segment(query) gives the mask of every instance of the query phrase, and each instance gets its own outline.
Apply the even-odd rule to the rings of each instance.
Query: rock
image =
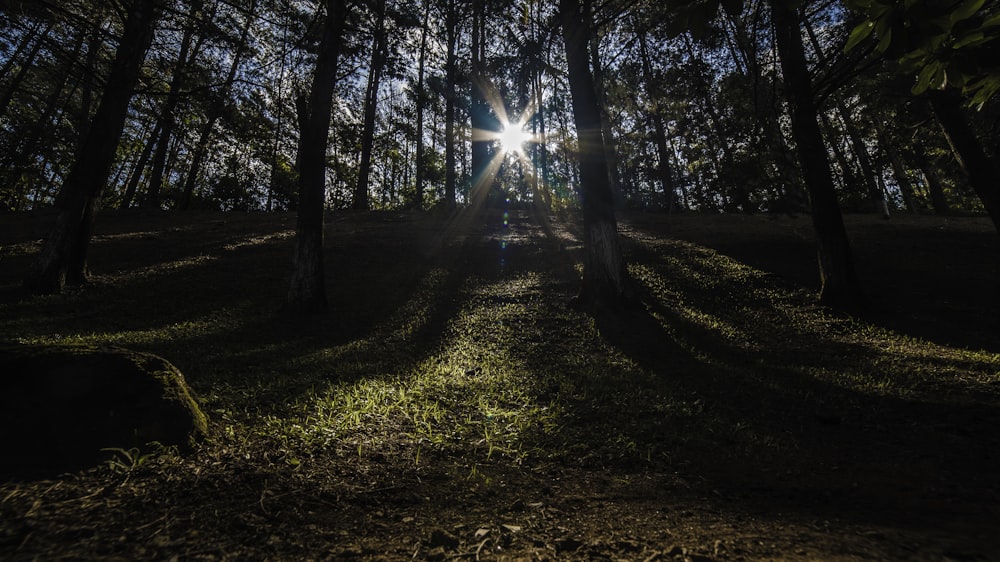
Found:
[[[0,463],[0,475],[34,475],[45,472],[74,470],[93,466],[109,456],[106,448],[141,449],[153,441],[185,451],[207,433],[207,421],[178,369],[164,359],[153,355],[108,346],[68,345],[27,346],[23,345],[0,345]]]
[[[435,529],[431,534],[428,543],[431,548],[440,547],[451,549],[457,548],[460,543],[459,539],[446,531],[439,529]]]

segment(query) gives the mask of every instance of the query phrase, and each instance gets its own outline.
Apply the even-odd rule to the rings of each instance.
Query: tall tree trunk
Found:
[[[27,200],[30,189],[29,184],[36,180],[27,177],[31,169],[37,167],[36,156],[50,137],[52,129],[58,126],[60,119],[54,119],[60,106],[66,107],[65,99],[72,99],[76,86],[72,87],[68,94],[64,96],[73,66],[77,64],[77,58],[86,39],[86,32],[81,32],[72,51],[61,66],[56,83],[46,98],[41,112],[33,124],[27,127],[19,141],[15,150],[11,150],[4,163],[6,170],[6,184],[10,190],[11,199],[8,206],[13,209],[20,210],[23,202]]]
[[[130,176],[128,181],[118,208],[121,209],[126,209],[132,206],[140,183],[144,172],[151,157],[157,141],[160,135],[161,121],[157,119],[152,131],[149,136],[132,174]]]
[[[425,79],[425,72],[427,49],[427,41],[429,18],[431,10],[431,0],[425,0],[425,5],[418,62],[418,72],[415,96],[416,111],[415,182],[415,190],[412,205],[415,209],[422,209],[424,202],[424,184],[426,161],[424,139],[424,112],[428,97],[426,92]]]
[[[646,32],[639,30],[640,55],[642,60],[643,79],[646,89],[646,93],[651,103],[651,116],[654,126],[654,137],[658,158],[657,172],[663,191],[667,211],[672,213],[676,210],[677,196],[670,167],[671,160],[667,143],[666,128],[659,107],[660,94],[658,85],[653,76],[652,67],[647,42]]]
[[[52,19],[47,22],[46,26],[36,37],[35,42],[30,51],[20,65],[19,69],[4,90],[2,98],[0,98],[0,117],[4,116],[15,94],[30,72],[34,67],[34,61],[41,49],[54,25],[56,20]]]
[[[457,58],[458,16],[453,0],[448,5],[446,16],[446,41],[447,45],[446,66],[445,133],[445,201],[447,205],[452,206],[456,205],[456,181],[457,177],[456,160],[456,148],[455,127],[456,115]]]
[[[358,178],[353,198],[352,207],[357,210],[369,210],[370,206],[369,195],[377,109],[381,77],[386,59],[386,39],[384,30],[385,10],[385,1],[381,0],[377,6],[378,14],[372,42],[372,54],[369,68],[364,109],[363,126],[361,141],[361,157]]]
[[[591,34],[584,21],[579,0],[560,0],[560,15],[567,60],[574,119],[579,141],[579,163],[584,225],[584,237],[585,253],[582,289],[577,302],[585,308],[618,308],[630,295],[629,281],[619,239],[614,208],[614,199],[602,133],[600,108],[588,59],[588,44]]]
[[[944,192],[943,188],[935,175],[930,162],[922,146],[918,145],[913,146],[913,156],[926,185],[927,190],[929,194],[932,208],[935,214],[944,216],[951,214],[950,206]]]
[[[968,177],[971,186],[980,199],[998,231],[1000,233],[1000,173],[984,149],[962,109],[962,101],[958,94],[949,91],[943,92],[929,92],[931,104],[936,118],[960,166]]]
[[[589,35],[589,53],[591,65],[592,76],[601,123],[601,131],[609,176],[609,184],[613,194],[617,197],[621,195],[621,176],[619,168],[620,159],[618,153],[617,143],[608,111],[603,66],[600,56],[600,38],[597,27],[594,23],[593,0],[584,0],[582,10],[583,18],[583,25]]]
[[[749,214],[758,211],[757,206],[750,200],[750,192],[741,181],[733,181],[728,178],[724,178],[723,171],[730,171],[736,168],[736,159],[733,154],[732,148],[729,143],[729,136],[723,128],[724,121],[717,109],[710,90],[706,83],[696,88],[702,102],[703,107],[709,119],[709,124],[714,134],[714,140],[722,154],[721,162],[713,153],[711,157],[716,166],[716,174],[719,178],[732,183],[734,188],[735,202],[741,211]],[[693,42],[688,36],[684,36],[685,45],[689,55],[692,59],[696,58]]]
[[[821,285],[819,298],[821,303],[834,307],[847,308],[860,305],[863,299],[855,271],[852,253],[838,204],[823,138],[817,120],[817,113],[813,97],[797,13],[782,0],[771,0],[772,19],[788,104],[790,108],[793,134],[806,185],[810,195],[813,223],[817,235]]]
[[[325,0],[327,14],[308,101],[308,119],[300,134],[300,151],[299,202],[293,258],[293,269],[286,304],[289,309],[300,313],[325,311],[327,304],[323,255],[323,222],[326,170],[325,164],[337,65],[344,23],[347,16],[346,0]]]
[[[197,183],[215,125],[224,113],[227,101],[238,73],[239,68],[246,53],[249,33],[251,27],[256,18],[254,14],[257,2],[254,0],[251,4],[234,54],[225,80],[214,96],[210,104],[206,121],[202,126],[189,169],[184,184],[178,206],[179,210],[189,210],[195,187]]]
[[[920,209],[916,193],[907,173],[906,168],[900,155],[894,143],[889,139],[888,135],[883,126],[876,121],[872,121],[878,136],[878,140],[880,145],[887,155],[894,177],[901,194],[905,208],[911,213],[918,213]]]
[[[163,6],[163,0],[135,0],[130,4],[125,26],[102,97],[84,143],[78,152],[73,166],[62,188],[65,194],[54,226],[25,282],[26,288],[37,293],[59,293],[63,288],[68,277],[82,281],[86,276],[86,257],[94,208],[107,181],[126,118],[133,87],[137,79]],[[75,264],[74,271],[68,274],[71,264]]]
[[[191,3],[189,15],[190,21],[184,31],[178,56],[173,72],[166,99],[160,114],[160,126],[154,154],[152,167],[149,177],[148,188],[142,205],[151,208],[159,208],[161,204],[161,199],[160,195],[165,174],[169,143],[176,123],[174,112],[180,100],[180,92],[183,85],[187,67],[197,55],[197,48],[194,53],[190,55],[195,28],[204,0],[195,0]]]
[[[472,0],[471,59],[471,105],[470,109],[471,133],[471,157],[473,198],[481,197],[485,200],[489,191],[487,169],[490,157],[490,142],[484,139],[482,132],[487,130],[489,126],[488,104],[486,100],[485,45],[485,0]],[[454,205],[454,201],[446,201],[446,204]]]
[[[872,160],[859,128],[841,97],[835,93],[831,97],[840,119],[844,126],[844,133],[855,156],[861,171],[861,181],[875,211],[881,213],[884,218],[890,218],[889,212],[884,190],[880,186]],[[804,26],[813,48],[819,60],[820,65],[827,66],[828,64],[818,39],[808,19],[803,19]],[[835,143],[834,137],[830,138],[831,145]]]

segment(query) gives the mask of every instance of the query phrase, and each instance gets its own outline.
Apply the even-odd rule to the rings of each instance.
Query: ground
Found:
[[[853,317],[817,306],[815,254],[808,217],[624,214],[621,225],[632,276],[644,307],[595,318],[568,305],[578,288],[581,247],[574,223],[513,209],[508,214],[338,213],[327,216],[330,311],[301,318],[281,309],[290,267],[293,214],[102,213],[91,253],[92,283],[57,296],[31,297],[20,291],[20,280],[45,231],[46,216],[25,214],[0,216],[0,341],[105,343],[155,353],[178,365],[210,418],[210,436],[193,455],[155,449],[121,451],[90,471],[5,480],[0,486],[0,558],[12,560],[108,559],[221,560],[1000,560],[1000,337],[1000,239],[985,217],[847,217],[870,308]]]

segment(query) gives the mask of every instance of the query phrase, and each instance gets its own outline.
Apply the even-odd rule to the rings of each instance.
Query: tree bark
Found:
[[[989,157],[978,139],[961,106],[961,97],[950,91],[931,91],[929,96],[934,114],[959,164],[968,177],[971,186],[980,199],[998,231],[1000,233],[1000,175],[994,163]]]
[[[489,109],[486,99],[485,48],[485,0],[472,0],[471,59],[471,94],[470,121],[472,131],[471,150],[472,183],[473,189],[472,198],[487,199],[490,186],[486,185],[488,180],[487,169],[490,157],[490,143],[482,138],[482,131],[489,129]],[[446,199],[445,203],[454,207],[455,201]]]
[[[50,20],[43,31],[37,35],[35,42],[30,51],[22,62],[19,69],[5,89],[0,104],[0,117],[4,116],[16,92],[27,77],[29,72],[34,68],[34,61],[40,51],[55,23],[55,20]],[[6,74],[0,76],[6,76]]]
[[[424,182],[426,161],[424,139],[424,113],[427,97],[425,82],[425,72],[427,49],[428,26],[431,7],[431,0],[425,0],[426,4],[421,31],[421,38],[418,62],[418,72],[415,96],[416,111],[415,182],[415,190],[412,205],[415,209],[422,209],[424,202]]]
[[[943,188],[931,168],[931,164],[922,146],[918,145],[913,147],[913,156],[924,180],[930,199],[932,208],[935,214],[944,216],[951,214],[950,206],[944,192]]]
[[[639,30],[640,53],[642,65],[643,78],[646,88],[646,93],[651,102],[651,116],[654,126],[654,139],[659,160],[657,170],[664,196],[666,210],[671,213],[675,211],[677,206],[677,196],[670,167],[670,154],[667,144],[666,128],[661,114],[660,114],[658,101],[660,97],[659,88],[653,77],[652,66],[648,50],[646,32]]]
[[[771,0],[772,21],[785,87],[785,93],[790,109],[793,135],[806,185],[809,192],[814,227],[817,237],[821,286],[819,299],[822,304],[839,308],[859,307],[864,301],[856,276],[852,253],[837,200],[826,150],[817,120],[817,113],[813,97],[797,13],[782,0]]]
[[[384,0],[379,3],[377,20],[372,43],[372,54],[368,73],[361,142],[361,156],[358,179],[354,194],[352,206],[355,210],[370,210],[369,187],[372,164],[378,97],[385,60],[386,39],[384,30],[385,10],[385,4]]]
[[[160,195],[165,174],[169,143],[176,121],[174,117],[174,112],[180,100],[180,91],[182,87],[187,67],[197,55],[197,48],[194,53],[190,54],[198,13],[203,6],[204,0],[194,0],[191,5],[189,15],[190,22],[184,31],[178,56],[173,72],[166,99],[160,115],[159,136],[156,141],[156,146],[146,194],[143,200],[143,206],[158,209],[162,203]]]
[[[591,35],[585,24],[579,0],[560,0],[560,15],[565,46],[574,119],[579,142],[579,162],[583,212],[585,253],[582,290],[576,301],[584,308],[601,309],[617,309],[631,297],[628,277],[619,239],[614,208],[614,199],[603,138],[600,108],[588,59],[588,41]]]
[[[446,67],[445,131],[445,201],[450,206],[454,206],[456,202],[456,184],[457,178],[455,124],[456,119],[457,54],[458,24],[458,16],[454,1],[448,3],[448,7],[446,15],[446,40],[447,44]]]
[[[308,101],[308,119],[300,134],[300,151],[299,202],[293,258],[293,269],[286,304],[287,308],[297,313],[320,312],[327,308],[323,254],[323,222],[326,170],[326,155],[337,66],[346,11],[346,0],[326,0],[327,14]]]
[[[163,0],[134,0],[130,5],[125,26],[102,97],[88,132],[86,141],[81,145],[72,168],[62,188],[60,210],[55,224],[25,282],[26,289],[36,293],[48,294],[61,292],[66,282],[68,269],[72,266],[74,271],[68,274],[70,278],[79,281],[86,280],[86,254],[89,244],[91,223],[95,206],[107,181],[126,118],[133,87],[137,79],[163,6]]]
[[[206,121],[201,129],[192,161],[187,174],[178,206],[179,210],[189,210],[195,188],[205,158],[207,154],[207,149],[216,123],[222,117],[225,107],[247,48],[247,42],[250,29],[255,18],[254,13],[256,0],[251,5],[244,24],[231,64],[224,82],[210,104]]]

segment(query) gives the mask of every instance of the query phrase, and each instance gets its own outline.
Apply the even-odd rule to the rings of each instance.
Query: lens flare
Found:
[[[524,145],[531,140],[532,134],[524,129],[524,123],[507,123],[497,135],[501,150],[506,154],[515,153],[523,153]]]

